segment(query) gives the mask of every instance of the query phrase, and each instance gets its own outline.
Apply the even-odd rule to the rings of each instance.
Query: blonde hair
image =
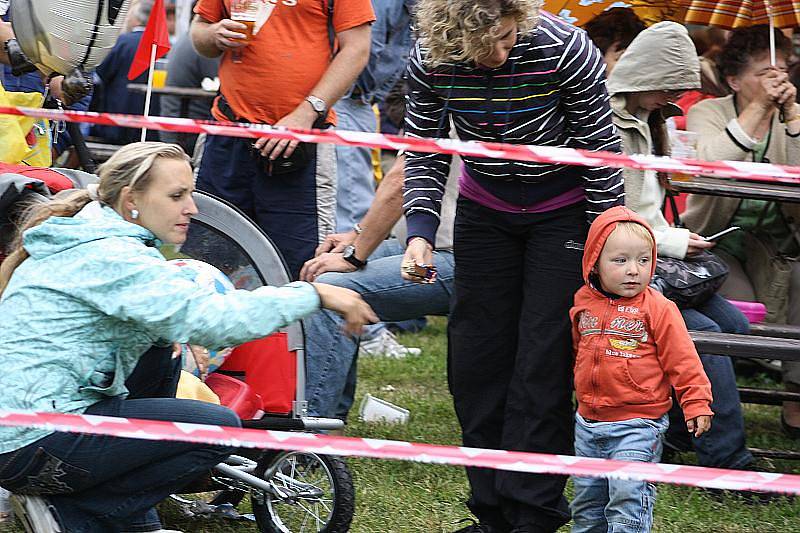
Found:
[[[539,11],[544,0],[419,0],[415,14],[417,31],[421,46],[426,50],[425,64],[432,69],[446,63],[457,63],[465,61],[477,61],[489,55],[498,38],[502,18],[510,16],[516,20],[518,34],[524,34],[532,30],[538,23]]]
[[[133,191],[143,191],[147,189],[152,180],[151,168],[157,159],[182,159],[189,162],[189,158],[179,145],[154,142],[139,142],[123,146],[98,168],[99,184],[97,191],[97,199],[100,203],[113,207],[119,202],[123,188],[128,187]],[[6,288],[14,271],[29,255],[24,247],[22,238],[25,231],[39,225],[51,217],[72,217],[92,200],[88,190],[69,190],[63,191],[47,201],[32,203],[21,215],[17,225],[17,234],[11,247],[11,251],[0,266],[0,296]]]
[[[631,236],[637,237],[647,242],[651,249],[655,246],[654,238],[650,230],[640,223],[629,221],[619,221],[616,226],[615,231],[620,228],[627,232]]]

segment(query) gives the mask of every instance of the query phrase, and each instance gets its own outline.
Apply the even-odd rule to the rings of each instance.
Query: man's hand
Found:
[[[353,272],[357,270],[356,267],[344,259],[342,253],[324,253],[306,262],[302,268],[300,274],[300,280],[310,282],[315,281],[317,277],[327,272]]]
[[[299,141],[293,140],[261,137],[254,143],[254,147],[261,152],[262,156],[267,157],[273,161],[282,155],[284,158],[288,158],[294,151],[299,143]],[[281,119],[273,126],[278,127],[286,127],[306,129],[310,129],[318,117],[317,113],[313,109],[310,103],[304,100],[292,112]]]
[[[711,416],[706,415],[702,415],[692,419],[691,419],[686,422],[688,431],[694,434],[695,437],[698,437],[707,432],[711,429]]]
[[[320,245],[315,249],[315,257],[328,252],[342,252],[345,247],[354,243],[358,235],[354,230],[347,232],[328,235]]]
[[[213,42],[216,48],[223,52],[247,46],[247,44],[244,40],[247,34],[241,32],[247,31],[247,26],[243,23],[234,21],[230,19],[223,19],[218,22],[211,25],[213,36]]]

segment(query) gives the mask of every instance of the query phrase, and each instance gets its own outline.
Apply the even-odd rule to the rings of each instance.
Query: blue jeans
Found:
[[[753,461],[753,457],[746,447],[746,439],[740,399],[737,387],[733,364],[730,357],[706,354],[701,354],[700,359],[712,386],[713,401],[711,405],[714,416],[711,430],[698,438],[688,435],[681,409],[675,404],[670,412],[670,429],[667,434],[667,441],[683,449],[694,448],[699,464],[703,466],[738,469],[746,466]],[[685,309],[681,311],[688,330],[745,334],[749,332],[749,322],[739,310],[719,295],[715,295],[701,306],[693,309]]]
[[[438,270],[437,282],[430,284],[419,284],[403,280],[400,275],[402,253],[370,260],[365,270],[348,273],[326,273],[315,281],[348,288],[358,292],[373,309],[381,320],[391,321],[408,319],[426,315],[444,315],[448,313],[454,273],[453,253],[446,251],[435,251],[433,261]],[[325,309],[303,320],[306,337],[307,370],[306,396],[309,403],[309,411],[311,415],[328,417],[346,414],[353,402],[354,385],[358,340],[342,333],[342,320],[338,315]],[[351,381],[350,394],[344,395],[348,382],[348,375]],[[396,242],[386,241],[381,247],[396,246]],[[375,254],[381,254],[380,248]]]
[[[649,532],[652,526],[652,513],[656,495],[654,484],[644,481],[582,477],[573,477],[575,493],[571,506],[573,522],[572,533],[628,533]],[[659,462],[662,451],[662,439],[668,427],[668,418],[666,414],[657,420],[637,418],[613,422],[588,422],[576,412],[575,437],[575,451],[577,456],[632,461]]]
[[[64,531],[71,533],[135,531],[154,531],[162,528],[154,506],[169,495],[178,491],[232,453],[233,448],[183,442],[156,441],[56,432],[13,452],[0,455],[0,485],[13,492],[42,495],[47,499]],[[126,382],[135,399],[111,398],[99,402],[88,408],[85,414],[219,425],[239,427],[240,423],[236,414],[224,407],[197,401],[173,398],[178,367],[173,362],[170,349],[153,349],[142,358],[134,373]]]
[[[337,169],[337,188],[336,225],[338,233],[352,230],[355,224],[361,221],[372,203],[375,193],[375,182],[372,162],[371,149],[366,147],[344,146],[336,145]],[[378,127],[376,115],[370,105],[356,99],[346,97],[339,100],[334,106],[338,121],[337,129],[351,131],[376,132]]]

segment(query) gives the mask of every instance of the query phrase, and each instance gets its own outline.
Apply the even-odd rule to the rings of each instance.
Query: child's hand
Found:
[[[697,417],[686,422],[688,431],[694,434],[695,437],[699,437],[704,433],[710,430],[711,426],[711,416],[706,415],[702,415]]]

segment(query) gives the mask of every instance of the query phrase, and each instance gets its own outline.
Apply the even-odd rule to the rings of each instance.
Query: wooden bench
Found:
[[[739,358],[765,359],[787,361],[800,361],[800,327],[785,325],[753,324],[749,335],[692,331],[690,333],[698,353],[721,355]],[[783,401],[800,401],[800,393],[794,393],[778,390],[770,390],[745,387],[739,387],[741,402],[780,406]],[[800,460],[800,452],[756,449],[750,448],[751,453],[757,456],[784,459]]]
[[[86,145],[94,161],[99,164],[109,159],[122,145],[118,145],[101,142],[94,140],[86,139]]]

